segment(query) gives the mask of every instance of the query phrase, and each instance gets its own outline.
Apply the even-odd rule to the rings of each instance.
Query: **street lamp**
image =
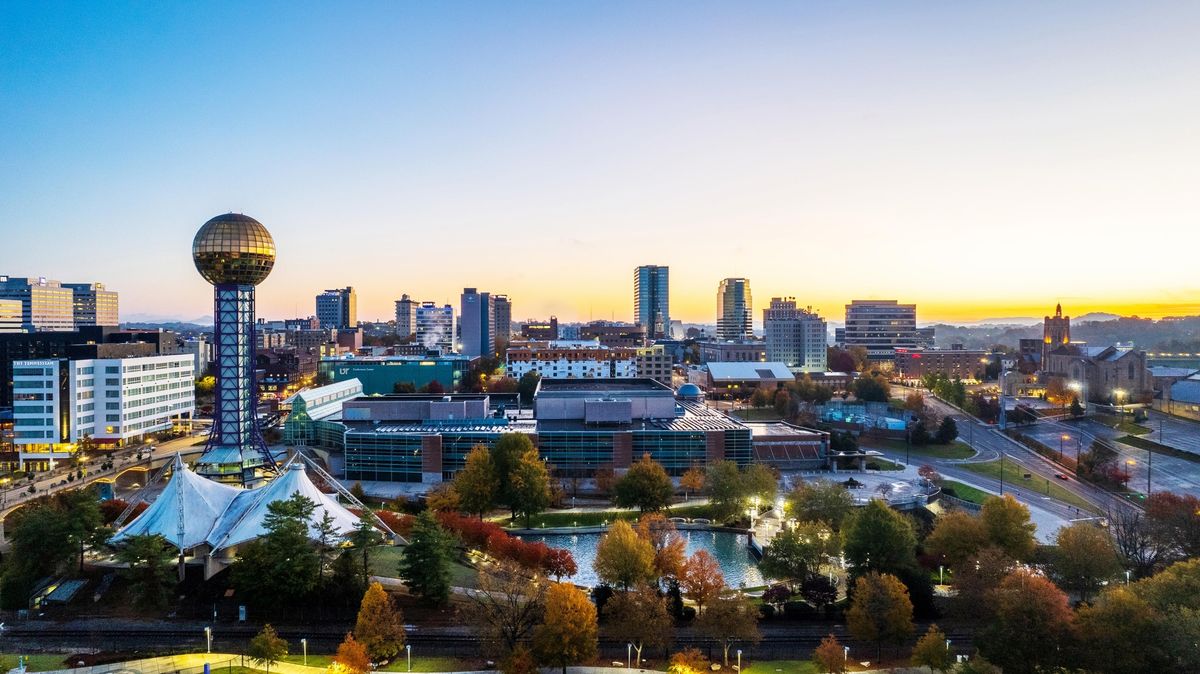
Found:
[[[741,672],[742,669],[741,664],[742,650],[740,649],[738,650],[737,651],[737,671]]]
[[[212,628],[207,626],[204,629],[206,640],[206,653],[211,653],[212,637]]]
[[[304,666],[307,666],[307,639],[302,637],[301,641],[303,652],[303,662]]]
[[[1131,571],[1127,569],[1126,571],[1125,569],[1125,584],[1128,585],[1130,581],[1130,577]]]
[[[844,654],[844,658],[843,669],[845,669],[848,662],[848,654],[850,649],[847,645],[843,647]]]
[[[407,671],[410,672],[412,671],[411,658],[411,644],[406,644],[405,646],[407,661]]]
[[[1117,400],[1119,408],[1119,419],[1123,424],[1124,408],[1123,402],[1126,392],[1122,389],[1117,388],[1112,391]]]
[[[1060,448],[1058,458],[1059,463],[1062,463],[1063,445],[1064,442],[1070,439],[1070,436],[1066,434],[1060,434]]]
[[[632,646],[631,642],[627,644],[627,658],[626,662],[627,666],[627,671],[631,669]]]

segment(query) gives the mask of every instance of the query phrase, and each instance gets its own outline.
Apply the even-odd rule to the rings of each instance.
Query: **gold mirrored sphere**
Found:
[[[211,284],[258,285],[271,273],[275,259],[275,248],[273,239],[265,227],[255,219],[241,214],[229,213],[212,218],[201,227],[193,240],[193,259],[198,272]]]

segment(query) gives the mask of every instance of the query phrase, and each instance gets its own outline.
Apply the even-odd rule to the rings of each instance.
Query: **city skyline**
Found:
[[[182,7],[128,6],[101,13],[82,6],[9,5],[0,11],[0,85],[9,104],[0,112],[1,178],[7,255],[0,254],[0,271],[16,276],[98,279],[122,294],[123,312],[190,319],[210,313],[210,300],[183,253],[196,227],[215,212],[251,213],[277,234],[280,266],[259,291],[260,316],[309,315],[314,292],[352,284],[364,319],[388,319],[400,294],[452,305],[463,286],[504,289],[522,318],[634,320],[629,270],[647,262],[672,267],[671,318],[705,324],[716,320],[712,289],[721,278],[747,276],[761,297],[792,296],[835,322],[852,299],[894,298],[919,305],[921,323],[1042,316],[1058,301],[1078,315],[1098,311],[1149,316],[1200,314],[1200,287],[1186,262],[1152,264],[1124,243],[1192,251],[1199,243],[1195,126],[1197,50],[1188,29],[1200,16],[1195,5],[1092,3],[1077,6],[874,8],[768,3],[752,7],[599,5],[529,7],[364,5],[355,14],[309,5],[286,15],[266,6],[213,6],[201,14]],[[472,267],[451,261],[445,237],[478,245],[495,234],[515,253]],[[212,37],[248,48],[209,48]]]

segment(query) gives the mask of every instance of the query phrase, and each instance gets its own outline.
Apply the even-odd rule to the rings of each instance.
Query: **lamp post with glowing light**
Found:
[[[207,626],[204,628],[206,639],[206,653],[211,653],[212,639],[212,628]]]
[[[304,666],[307,666],[307,639],[302,637],[301,641],[303,652],[303,662]]]

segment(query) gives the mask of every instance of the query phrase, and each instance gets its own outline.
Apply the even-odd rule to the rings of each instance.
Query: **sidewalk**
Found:
[[[238,654],[224,653],[197,653],[129,661],[45,672],[39,674],[126,674],[171,674],[182,673],[188,670],[202,671],[205,664],[209,664],[213,674],[220,674],[221,667],[236,666],[256,667],[250,659]],[[327,674],[327,668],[307,666],[279,661],[270,667],[271,674]],[[568,674],[625,674],[628,670],[623,667],[567,667]],[[449,672],[444,674],[496,674],[496,670]],[[651,674],[664,674],[655,670],[642,670],[638,673]]]

